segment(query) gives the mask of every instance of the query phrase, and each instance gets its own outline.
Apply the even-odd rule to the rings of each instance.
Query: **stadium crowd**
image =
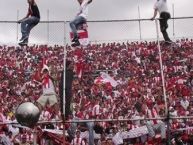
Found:
[[[72,113],[67,120],[78,119],[131,119],[150,118],[146,110],[154,108],[157,117],[165,117],[165,104],[162,86],[159,58],[159,53],[156,42],[127,42],[125,43],[91,44],[84,48],[80,48],[74,49],[67,45],[67,59],[71,61],[74,65],[74,70],[77,74],[73,81],[72,92],[73,96]],[[61,73],[63,69],[64,46],[45,46],[47,45],[37,46],[35,45],[23,48],[11,46],[0,46],[0,116],[1,122],[11,121],[15,121],[14,111],[19,104],[26,101],[35,102],[42,93],[41,84],[37,80],[42,68],[45,63],[49,66],[50,72],[55,81],[57,94],[59,91],[59,84]],[[182,39],[171,45],[167,45],[161,44],[163,67],[165,81],[167,101],[170,117],[193,116],[193,39]],[[94,125],[95,132],[101,134],[99,143],[105,145],[114,143],[115,145],[128,143],[133,144],[138,144],[147,142],[155,144],[155,140],[159,142],[159,137],[151,139],[146,136],[142,138],[127,139],[123,141],[120,134],[121,131],[128,131],[145,125],[145,121],[134,121],[118,122],[101,122]],[[11,125],[7,125],[8,129],[4,126],[1,133],[6,132],[7,138],[11,138],[12,142],[20,144],[24,144],[28,141],[32,143],[32,137],[31,132],[24,129],[20,129]],[[179,138],[175,138],[176,142],[180,137],[185,142],[189,142],[191,138],[193,123],[193,119],[169,119],[171,131],[178,129],[189,128],[188,130],[183,131]],[[53,109],[48,106],[41,113],[40,120],[51,120],[59,118],[59,114],[52,113]],[[116,84],[115,86],[108,82],[103,82],[100,76],[100,72],[107,74]],[[72,124],[65,124],[72,141],[75,136],[71,128]],[[84,123],[77,125],[76,133],[86,131]],[[54,126],[55,129],[61,129],[60,123]],[[88,140],[84,140],[83,144],[87,144]],[[107,138],[113,138],[110,140]]]

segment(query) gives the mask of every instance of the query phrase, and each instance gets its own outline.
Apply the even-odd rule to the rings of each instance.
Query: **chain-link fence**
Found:
[[[126,65],[130,70],[133,65],[133,69],[137,68],[141,70],[145,69],[144,77],[143,81],[151,78],[158,82],[155,86],[150,86],[153,84],[150,82],[148,88],[159,88],[154,91],[160,91],[159,98],[164,96],[165,108],[167,108],[168,102],[169,97],[165,97],[170,95],[168,91],[164,94],[162,87],[164,88],[163,84],[168,83],[167,81],[174,77],[178,76],[183,75],[188,72],[182,70],[184,69],[181,67],[188,64],[192,66],[191,62],[181,62],[185,55],[189,52],[187,48],[186,49],[182,48],[177,50],[166,47],[166,48],[161,47],[162,52],[160,52],[160,46],[155,45],[154,44],[155,48],[149,48],[153,50],[147,50],[151,55],[147,56],[144,54],[140,56],[129,56],[125,55],[125,56],[118,66],[123,68],[122,71],[125,71]],[[98,42],[114,42],[123,41],[146,40],[157,40],[156,26],[155,22],[145,19],[141,20],[125,20],[89,22],[88,23],[89,38],[91,42],[97,43]],[[70,42],[69,32],[70,34],[69,22],[57,21],[51,21],[49,22],[41,22],[32,30],[30,38],[30,43],[35,44],[55,44],[64,45]],[[179,37],[191,37],[193,32],[189,30],[191,30],[192,23],[192,19],[186,19],[183,18],[174,20],[172,18],[169,22],[169,27],[168,32],[171,38],[175,39]],[[15,22],[1,22],[0,32],[0,43],[16,43],[21,36],[20,31],[20,25]],[[172,67],[170,66],[174,66],[176,70],[168,72],[166,71],[167,67]],[[136,72],[133,70],[129,72],[134,74],[129,78],[133,78],[133,81],[137,81],[135,79]],[[136,64],[138,57],[141,59],[141,63]],[[107,55],[111,57],[115,54],[112,54],[112,52]],[[106,68],[111,69],[108,65],[104,64]],[[166,116],[167,121],[168,123],[170,118]],[[124,57],[124,52],[119,54]],[[165,77],[166,82],[161,82]],[[103,60],[107,59],[105,54]],[[136,50],[136,54],[141,52]],[[96,62],[98,57],[96,54]],[[159,61],[161,67],[159,69]],[[163,58],[163,65],[162,62],[161,58]],[[165,74],[161,74],[162,71]],[[175,91],[180,91],[176,89]],[[169,127],[168,131],[171,129]],[[128,108],[125,109],[128,111]],[[128,72],[124,72],[128,74]],[[171,59],[170,54],[172,57]],[[129,124],[133,125],[132,123]],[[123,110],[120,111],[123,112]]]
[[[156,40],[156,31],[155,22],[147,19],[134,19],[132,20],[120,20],[98,21],[88,21],[88,25],[89,41],[94,43],[99,42],[107,42],[130,41],[145,40],[143,41],[150,40]],[[69,21],[65,22],[66,21],[42,21],[31,31],[30,40],[30,44],[56,44],[63,45],[66,43],[70,43],[70,32]],[[177,38],[188,37],[193,37],[193,32],[191,31],[193,22],[192,17],[188,17],[184,18],[178,18],[170,19],[168,23],[169,25],[168,31],[169,35],[173,40]],[[17,42],[21,36],[20,29],[20,25],[13,21],[0,21],[0,43],[17,43]],[[161,38],[162,40],[162,36],[160,34]]]

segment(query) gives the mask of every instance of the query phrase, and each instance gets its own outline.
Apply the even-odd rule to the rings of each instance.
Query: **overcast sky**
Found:
[[[89,15],[88,20],[100,20],[123,19],[133,19],[138,18],[138,5],[140,9],[141,18],[148,18],[152,17],[153,13],[153,6],[156,0],[93,0],[93,2],[89,8]],[[123,22],[119,23],[89,23],[89,32],[90,40],[116,40],[131,39],[129,40],[139,39],[139,27],[138,22]],[[36,0],[40,10],[41,14],[41,20],[47,20],[47,12],[49,9],[49,20],[58,20],[63,21],[72,20],[76,14],[79,7],[77,0]],[[32,31],[31,38],[32,42],[37,42],[44,43],[49,39],[49,41],[62,42],[66,36],[68,41],[69,27],[67,23],[65,30],[64,27],[64,23],[58,24],[49,24],[49,38],[47,33],[48,25],[44,24],[40,24]],[[11,20],[17,20],[17,10],[19,10],[19,18],[25,17],[27,10],[27,0],[0,0],[0,20],[4,21]],[[175,17],[189,16],[193,16],[193,8],[192,10],[193,0],[168,0],[168,5],[172,16],[172,4],[174,4]],[[0,23],[0,42],[16,42],[17,37],[17,24],[4,24]],[[192,19],[188,20],[175,20],[175,36],[178,37],[189,36],[193,36],[193,20]],[[142,38],[145,39],[156,38],[155,23],[151,21],[147,21],[145,22],[141,22]],[[170,36],[173,37],[173,24],[171,20],[169,23],[170,27],[168,31]],[[20,31],[19,25],[18,27],[18,31]],[[19,35],[20,38],[20,32]]]

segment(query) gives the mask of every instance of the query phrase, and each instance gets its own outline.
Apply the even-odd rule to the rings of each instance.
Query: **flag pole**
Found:
[[[141,16],[140,11],[140,7],[138,5],[138,12],[139,24],[139,28],[140,40],[141,42],[142,38],[141,27],[141,20],[140,22]]]
[[[62,108],[63,112],[62,116],[63,124],[63,145],[65,145],[66,141],[65,140],[65,106],[66,102],[65,98],[66,90],[65,92],[66,86],[66,82],[65,84],[66,80],[66,57],[67,55],[66,44],[64,40],[64,51],[63,66],[64,66],[63,71],[63,89],[62,87],[63,91],[63,97],[62,95],[63,99],[62,105],[63,103],[62,107],[64,108]],[[64,33],[67,33],[65,32],[66,28],[65,30],[65,25],[64,26]],[[65,24],[65,21],[64,23]]]
[[[159,55],[160,70],[162,82],[162,86],[163,94],[165,105],[165,116],[166,116],[168,117],[167,120],[168,118],[167,123],[167,129],[168,129],[167,131],[169,140],[168,138],[168,144],[170,145],[170,135],[169,131],[170,133],[169,119],[168,105],[167,100],[166,89],[165,82],[164,71],[163,64],[162,55],[160,43],[159,33],[158,26],[158,19],[155,19],[156,29],[157,39],[157,43],[159,44],[157,44]]]
[[[18,42],[18,30],[19,32],[18,28],[19,24],[17,23],[16,34],[16,42]],[[17,22],[19,21],[19,10],[17,10]]]
[[[50,31],[49,26],[49,19],[50,15],[49,17],[50,13],[49,8],[47,11],[47,22],[48,20],[47,27],[47,44],[49,44],[49,32],[50,34],[49,29]]]
[[[165,113],[167,116],[168,111],[167,98],[166,91],[165,82],[164,73],[163,66],[162,55],[160,43],[159,33],[158,26],[158,19],[155,19],[156,28],[157,40],[158,45],[157,43],[159,54],[159,56],[160,70],[162,82],[163,95],[165,104]]]
[[[173,19],[173,37],[175,41],[175,19]],[[175,17],[175,11],[174,13],[175,8],[174,10],[174,4],[172,4],[172,9],[173,17]]]

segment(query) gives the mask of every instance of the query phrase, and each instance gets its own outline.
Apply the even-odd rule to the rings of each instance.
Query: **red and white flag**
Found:
[[[108,74],[104,72],[101,72],[99,77],[97,77],[94,81],[95,84],[107,84],[107,83],[111,85],[112,87],[116,87],[118,85],[117,81],[116,81]]]
[[[88,33],[87,29],[80,29],[82,30],[78,30],[79,41],[81,45],[86,46],[89,44]],[[70,32],[70,38],[73,39],[73,37],[74,37],[72,32]]]
[[[102,72],[100,73],[102,78],[103,78],[103,82],[108,83],[109,83],[114,87],[116,87],[118,85],[117,81],[116,81],[108,74],[104,72]]]

